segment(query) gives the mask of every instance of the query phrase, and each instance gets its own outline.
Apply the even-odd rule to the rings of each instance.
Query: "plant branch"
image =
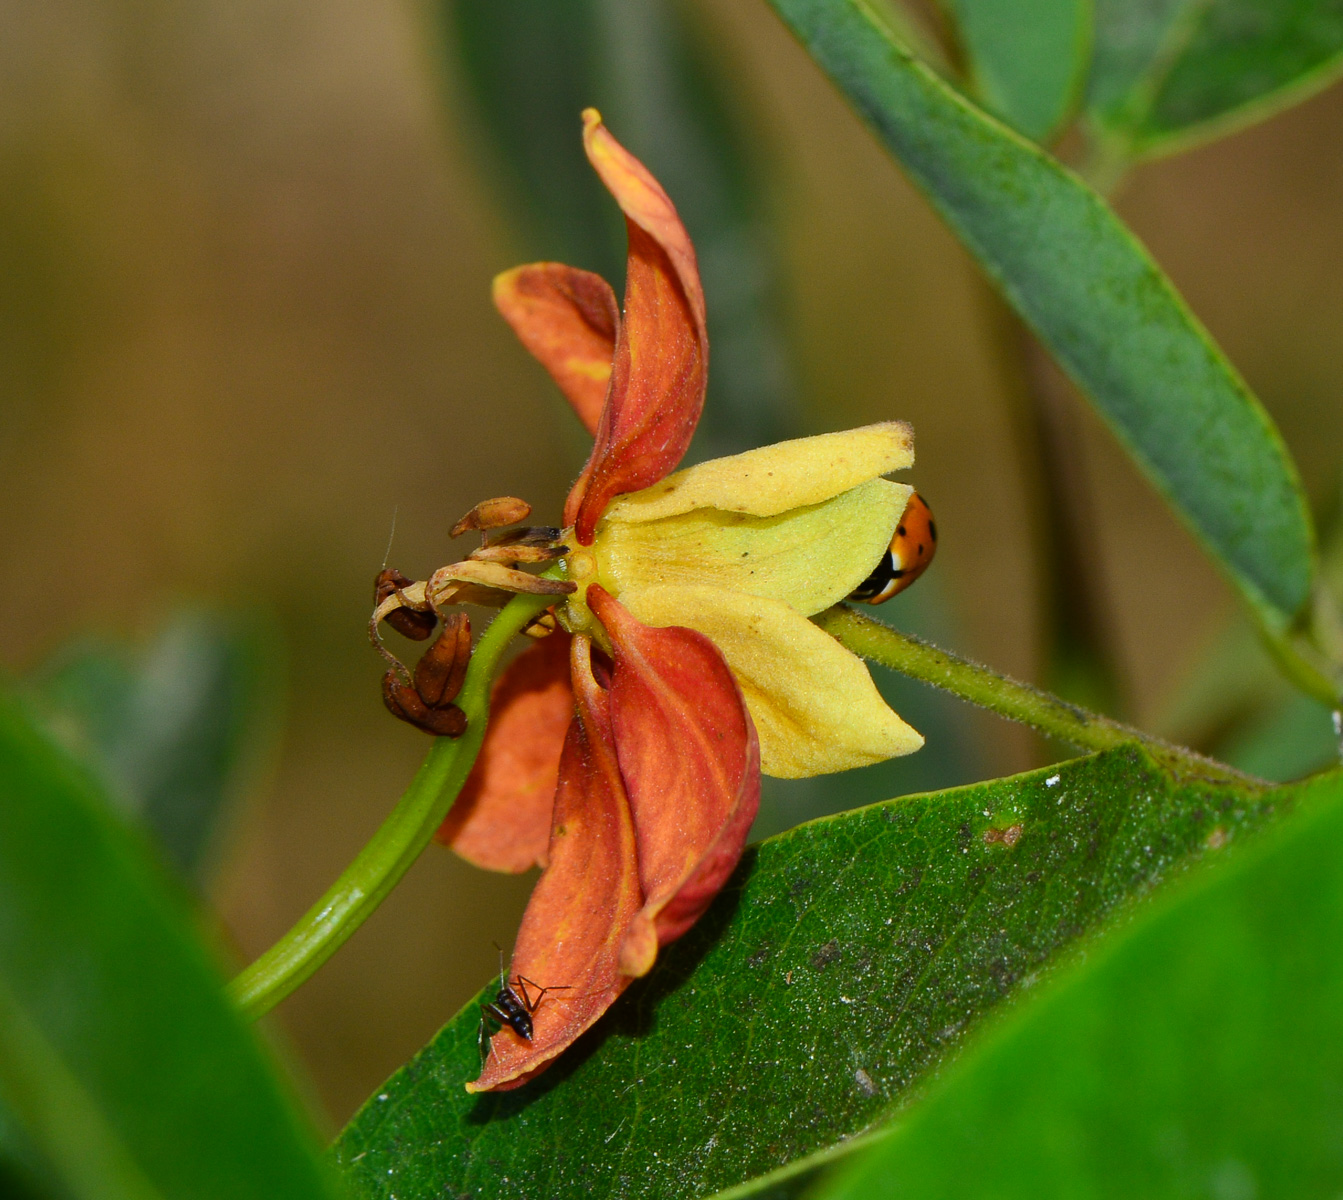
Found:
[[[466,732],[458,739],[437,739],[416,776],[383,824],[332,886],[285,935],[234,979],[228,988],[237,1005],[250,1017],[262,1016],[309,978],[353,933],[393,889],[432,838],[465,781],[478,754],[486,728],[491,684],[502,654],[514,637],[556,597],[518,594],[499,612],[474,649],[461,693],[456,701],[469,718]]]

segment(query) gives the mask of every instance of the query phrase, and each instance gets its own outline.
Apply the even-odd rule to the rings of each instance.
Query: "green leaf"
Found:
[[[1335,773],[1302,793],[1302,812],[1279,830],[1145,910],[1135,924],[1089,949],[1084,962],[977,1048],[878,1147],[817,1196],[830,1200],[964,1196],[1195,1197],[1338,1196],[1343,1187],[1343,955],[1343,774]]]
[[[1087,104],[1095,119],[1134,156],[1167,153],[1263,119],[1323,88],[1343,72],[1343,6],[1336,0],[1163,0],[1143,4],[1130,0],[1097,0],[1096,50]]]
[[[967,0],[951,0],[976,93],[983,105],[1029,138],[1042,142],[1061,127],[1079,101],[1091,58],[1092,0]]]
[[[0,978],[0,1089],[43,1145],[48,1161],[61,1163],[60,1170],[77,1196],[114,1200],[161,1200],[163,1194],[145,1176],[117,1134],[110,1128],[96,1104],[66,1066],[59,1051],[52,1045]]]
[[[141,1196],[203,1200],[265,1196],[318,1200],[333,1195],[318,1157],[313,1132],[296,1110],[266,1056],[223,994],[217,967],[193,931],[182,904],[131,833],[115,817],[89,777],[39,733],[12,700],[0,700],[0,1022],[0,1097],[58,1178],[78,1197]]]
[[[364,1197],[618,1197],[705,1196],[834,1147],[903,1107],[971,1031],[1009,998],[1033,988],[1053,957],[1182,866],[1263,822],[1285,798],[1213,767],[1182,778],[1138,748],[1127,747],[1023,776],[885,803],[808,824],[751,849],[728,887],[692,933],[665,951],[651,976],[635,984],[597,1027],[538,1080],[514,1092],[472,1098],[462,1088],[478,1071],[478,1007],[469,1005],[369,1100],[336,1142],[336,1158]]]
[[[179,614],[141,651],[112,641],[84,638],[62,649],[37,672],[31,687],[53,731],[99,775],[120,807],[151,830],[169,858],[199,882],[208,874],[221,830],[244,793],[246,783],[276,722],[277,673],[268,667],[279,654],[260,623],[199,612]]]
[[[1265,620],[1280,626],[1301,610],[1309,593],[1314,567],[1311,520],[1294,466],[1270,418],[1147,253],[1101,199],[1051,157],[973,106],[892,40],[860,0],[771,0],[775,8],[924,191],[1017,310],[1076,381],[1132,454]]]
[[[579,114],[586,105],[598,107],[615,135],[645,162],[672,196],[696,246],[709,304],[709,332],[713,350],[710,396],[690,460],[732,453],[798,434],[792,374],[780,321],[777,254],[765,231],[766,186],[750,150],[754,138],[735,116],[739,111],[711,47],[675,0],[490,0],[438,0],[454,61],[484,132],[480,153],[491,161],[528,255],[597,270],[619,289],[625,267],[625,235],[620,213],[584,158]]]

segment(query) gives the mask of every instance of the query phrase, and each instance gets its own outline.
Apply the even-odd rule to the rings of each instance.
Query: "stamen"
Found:
[[[532,563],[554,561],[568,553],[568,546],[545,546],[514,543],[501,545],[495,544],[487,544],[472,552],[468,557],[476,561],[501,562],[507,564],[522,562]]]
[[[458,584],[482,586],[504,592],[543,595],[567,595],[577,590],[576,585],[568,581],[547,579],[507,567],[498,563],[468,560],[443,567],[434,572],[427,584],[427,595],[436,608],[453,602],[453,597],[463,589]]]
[[[517,497],[499,497],[479,502],[452,527],[450,534],[454,539],[471,530],[486,530],[514,524],[525,519],[531,513],[531,505]]]
[[[375,579],[375,609],[394,594],[400,598],[401,605],[386,613],[384,618],[391,627],[409,639],[419,641],[426,640],[432,635],[437,624],[437,615],[430,610],[418,610],[407,605],[402,589],[412,587],[413,581],[395,569],[383,569]]]
[[[415,689],[423,700],[432,708],[438,708],[454,700],[461,690],[471,655],[471,631],[469,618],[466,613],[456,612],[445,618],[443,632],[417,664],[414,674]]]

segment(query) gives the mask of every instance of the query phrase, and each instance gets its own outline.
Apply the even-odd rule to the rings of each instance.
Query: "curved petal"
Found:
[[[569,662],[569,634],[558,631],[519,654],[496,682],[491,697],[490,720],[478,760],[436,837],[476,866],[514,874],[545,863],[561,750],[574,711]]]
[[[610,702],[615,745],[634,820],[644,904],[631,925],[621,951],[621,970],[628,975],[644,975],[652,966],[660,947],[678,938],[692,926],[720,890],[737,863],[758,808],[760,784],[759,745],[739,689],[723,658],[707,637],[686,628],[651,628],[639,622],[601,587],[593,585],[587,600],[609,635],[613,650]]]
[[[590,545],[598,518],[614,496],[651,486],[673,470],[687,450],[704,404],[708,351],[703,297],[693,247],[670,199],[646,168],[613,138],[593,109],[584,112],[584,144],[590,161],[626,215],[629,243],[623,323],[617,339],[610,387],[591,458],[567,499],[563,522],[574,525],[579,544]]]
[[[654,587],[620,596],[623,603],[638,620],[654,626],[683,625],[706,634],[722,652],[740,686],[759,735],[763,773],[778,777],[795,778],[834,772],[870,764],[918,750],[924,739],[886,706],[861,659],[783,602],[713,588]]]
[[[531,896],[516,942],[512,964],[515,979],[519,975],[543,988],[559,988],[543,996],[533,1012],[533,1035],[529,1042],[505,1027],[492,1037],[490,1053],[478,1080],[466,1085],[468,1091],[507,1090],[521,1085],[544,1069],[602,1015],[631,980],[619,970],[619,953],[624,934],[642,902],[637,870],[634,829],[613,743],[609,697],[592,676],[589,639],[580,636],[572,639],[571,664],[578,712],[565,738],[556,793],[548,865]]]
[[[558,263],[543,262],[520,266],[497,275],[493,283],[493,301],[528,351],[545,367],[590,433],[595,435],[608,388],[620,320],[616,298],[609,284],[596,274]]]
[[[656,520],[708,507],[766,517],[826,500],[873,478],[910,467],[914,463],[913,430],[904,422],[885,423],[787,441],[689,467],[640,492],[624,496],[613,502],[605,514],[608,519],[630,522]]]
[[[658,585],[711,586],[781,600],[805,616],[819,612],[844,599],[867,578],[886,552],[913,489],[877,477],[827,500],[776,516],[758,517],[706,507],[655,521],[606,520],[600,524],[596,544],[598,582],[617,595]]]

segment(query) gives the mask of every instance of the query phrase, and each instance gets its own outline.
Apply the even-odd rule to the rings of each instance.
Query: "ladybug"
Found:
[[[935,555],[937,539],[936,527],[929,507],[917,492],[912,492],[886,552],[866,580],[850,594],[849,599],[876,605],[884,602],[909,586],[923,573]]]

